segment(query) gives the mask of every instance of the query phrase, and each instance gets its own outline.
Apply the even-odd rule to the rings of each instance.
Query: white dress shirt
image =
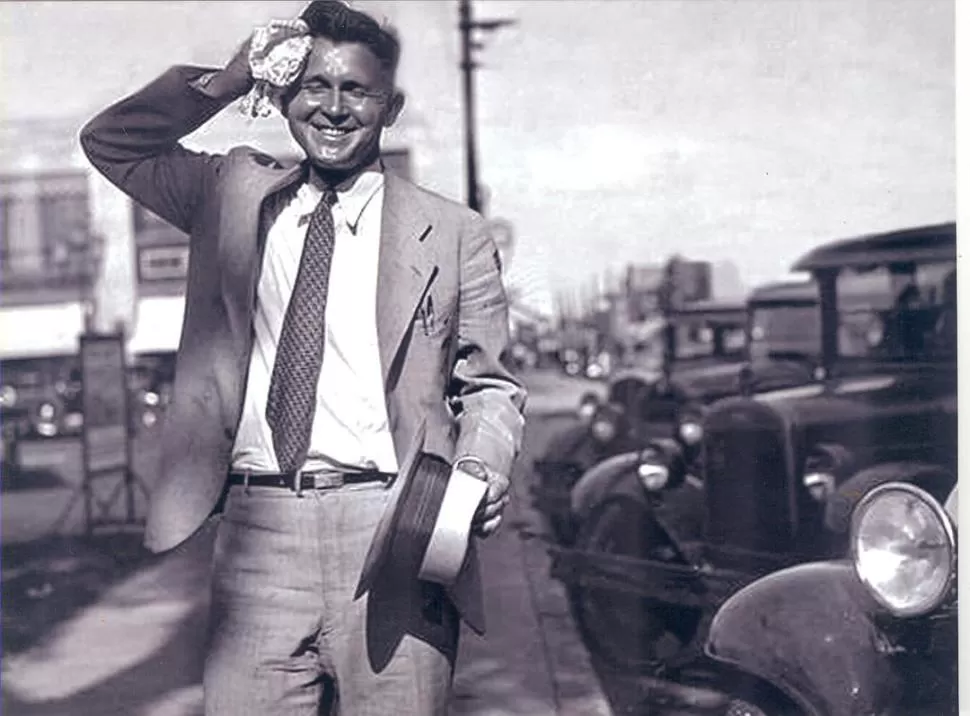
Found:
[[[337,187],[338,202],[334,205],[335,249],[332,259],[325,318],[325,343],[310,444],[305,469],[375,468],[385,472],[396,472],[398,466],[387,417],[376,325],[376,300],[384,179],[378,165],[360,174],[348,188]],[[269,386],[286,309],[293,290],[310,216],[321,198],[321,191],[308,181],[293,192],[282,192],[266,210],[277,213],[268,230],[257,292],[253,342],[244,405],[232,453],[232,468],[237,471],[278,472],[270,427],[265,416]]]

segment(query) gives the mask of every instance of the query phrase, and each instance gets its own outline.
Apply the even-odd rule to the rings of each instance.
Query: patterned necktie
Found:
[[[297,276],[284,318],[271,379],[266,410],[266,418],[272,432],[274,448],[281,472],[292,472],[302,468],[308,451],[316,403],[317,386],[323,358],[326,308],[329,276],[335,243],[335,231],[331,209],[337,199],[336,193],[328,187],[310,218]]]

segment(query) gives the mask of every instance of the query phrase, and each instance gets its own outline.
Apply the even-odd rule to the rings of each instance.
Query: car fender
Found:
[[[901,682],[894,670],[882,637],[873,620],[872,607],[867,604],[851,565],[845,561],[810,563],[779,571],[750,584],[727,600],[713,618],[704,649],[710,657],[731,667],[769,682],[797,703],[806,713],[818,716],[872,716],[884,714],[898,696]]]
[[[571,508],[574,516],[580,520],[589,514],[590,510],[607,495],[618,481],[638,464],[640,451],[631,451],[613,456],[598,463],[584,473],[573,487],[571,493]]]
[[[838,487],[826,503],[824,520],[827,529],[837,534],[848,534],[853,509],[860,499],[875,487],[888,482],[898,481],[913,484],[926,490],[942,503],[957,480],[950,472],[941,466],[927,463],[915,462],[891,462],[872,466],[862,469]]]
[[[558,432],[548,443],[545,453],[550,459],[559,460],[569,460],[585,440],[589,439],[589,428],[588,423],[576,419],[576,420]]]

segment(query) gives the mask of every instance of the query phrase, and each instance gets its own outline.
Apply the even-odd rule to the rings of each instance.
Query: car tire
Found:
[[[740,694],[732,694],[724,712],[724,716],[805,716],[805,712],[780,693],[766,685],[758,684],[746,689]]]
[[[694,637],[702,615],[699,609],[652,600],[636,594],[580,581],[571,590],[570,597],[577,626],[589,650],[606,664],[621,671],[661,675],[684,651]],[[580,526],[576,541],[577,549],[587,552],[604,552],[619,556],[658,559],[657,553],[670,539],[653,518],[646,503],[627,496],[614,496],[597,505]]]

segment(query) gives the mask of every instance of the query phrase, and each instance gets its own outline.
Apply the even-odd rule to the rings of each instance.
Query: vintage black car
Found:
[[[127,370],[127,380],[130,397],[129,412],[132,433],[136,433],[144,429],[152,429],[159,425],[171,400],[174,381],[175,362],[173,353],[146,353],[134,357]]]
[[[2,387],[0,391],[0,406],[6,419],[14,423],[10,427],[18,438],[37,439],[79,435],[83,424],[79,362],[74,356],[56,356],[4,361],[2,367]]]
[[[849,560],[808,563],[777,572],[746,587],[723,603],[711,625],[705,649],[708,655],[738,677],[723,680],[731,696],[723,713],[732,716],[950,716],[958,712],[956,556],[957,514],[956,487],[943,505],[927,492],[910,484],[894,482],[875,487],[858,503],[852,519]]]
[[[705,406],[725,396],[800,384],[811,380],[819,354],[820,342],[817,289],[811,281],[773,283],[754,290],[745,307],[703,302],[673,314],[665,327],[666,355],[674,359],[647,369],[627,370],[613,379],[603,402],[591,393],[582,399],[576,421],[549,443],[544,457],[534,464],[541,481],[533,492],[537,509],[547,516],[559,541],[569,541],[571,530],[570,490],[590,468],[608,472],[618,470],[653,439],[671,437],[682,444],[688,465],[696,461]]]
[[[688,480],[683,450],[675,441],[656,440],[623,470],[600,483],[581,481],[573,489],[573,507],[580,521],[574,549],[554,548],[554,573],[570,584],[579,625],[593,651],[621,667],[678,678],[696,665],[711,616],[726,598],[756,578],[796,564],[845,554],[850,513],[860,495],[889,480],[911,482],[935,495],[946,494],[956,475],[955,225],[946,224],[850,239],[823,246],[801,259],[793,268],[812,273],[819,287],[822,330],[822,359],[814,382],[792,388],[724,399],[709,407],[703,423],[700,480]]]

